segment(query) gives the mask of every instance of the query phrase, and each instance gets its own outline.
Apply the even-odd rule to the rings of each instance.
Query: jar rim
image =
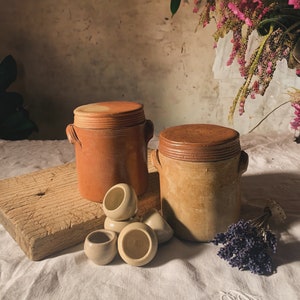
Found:
[[[141,123],[145,122],[145,116],[142,104],[136,102],[124,101],[107,101],[103,102],[99,102],[91,103],[77,107],[74,111],[74,125],[80,128],[93,129],[113,128],[117,128],[128,127],[141,124]]]
[[[199,162],[216,161],[228,159],[240,154],[241,150],[239,139],[239,133],[234,129],[212,124],[186,124],[167,128],[159,134],[159,152],[167,157],[179,160]]]

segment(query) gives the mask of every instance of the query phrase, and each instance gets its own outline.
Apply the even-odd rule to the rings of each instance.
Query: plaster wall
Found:
[[[181,8],[174,18],[170,18],[169,1],[164,0],[148,1],[132,0],[128,1],[114,0],[42,0],[13,0],[7,1],[1,0],[0,19],[0,59],[11,53],[18,62],[18,79],[9,89],[22,93],[32,119],[38,124],[39,132],[32,138],[51,139],[65,138],[65,126],[73,121],[73,109],[80,105],[92,102],[114,100],[127,100],[140,102],[144,104],[146,116],[154,122],[156,134],[166,127],[187,123],[212,123],[234,127],[242,133],[247,132],[265,113],[263,101],[259,100],[246,116],[236,118],[234,124],[229,124],[227,120],[228,109],[240,83],[239,75],[234,68],[224,69],[228,53],[224,50],[228,45],[228,41],[217,48],[217,53],[213,48],[213,25],[195,32],[198,16],[192,13],[192,3]],[[265,132],[278,129],[278,120],[281,120],[280,130],[287,130],[292,112],[290,107],[285,107],[283,111],[273,115],[273,120],[264,122],[258,129]],[[277,97],[282,95],[285,87],[276,85],[277,94],[271,94],[274,104],[279,103]]]

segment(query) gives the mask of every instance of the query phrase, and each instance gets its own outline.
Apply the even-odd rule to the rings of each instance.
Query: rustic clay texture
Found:
[[[247,169],[248,157],[246,153],[241,150],[238,132],[230,128],[211,124],[188,124],[167,128],[159,134],[159,149],[152,153],[152,159],[159,172],[160,182],[162,214],[173,228],[176,235],[183,239],[194,241],[209,241],[219,232],[225,231],[229,225],[238,220],[240,211],[240,176]]]
[[[80,142],[75,142],[76,163],[78,176],[79,188],[81,195],[85,198],[92,201],[102,202],[104,196],[109,188],[118,183],[127,183],[134,187],[138,196],[146,191],[148,181],[147,162],[147,152],[144,134],[145,123],[137,126],[129,127],[125,129],[115,130],[110,129],[94,130],[90,130],[74,127],[76,133]]]
[[[164,217],[174,230],[175,235],[186,240],[208,242],[214,237],[216,233],[226,231],[227,227],[238,220],[240,212],[240,177],[247,167],[247,157],[244,153],[230,159],[216,162],[192,162],[176,160],[165,156],[161,154],[157,150],[152,153],[153,161],[159,172],[162,212]]]
[[[67,135],[70,141],[75,146],[76,160],[79,188],[81,195],[85,198],[92,201],[102,202],[105,194],[113,185],[120,183],[127,183],[133,187],[137,195],[141,195],[146,191],[148,182],[147,157],[147,144],[153,135],[153,125],[151,121],[145,119],[143,108],[139,103],[116,101],[118,102],[110,102],[94,103],[78,108],[74,111],[74,124],[66,126]]]

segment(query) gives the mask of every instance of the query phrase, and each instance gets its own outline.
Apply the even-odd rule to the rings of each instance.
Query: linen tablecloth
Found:
[[[118,255],[111,264],[104,266],[97,266],[87,259],[83,250],[83,243],[40,261],[30,261],[4,228],[0,224],[0,299],[109,299],[261,299],[280,299],[289,300],[300,299],[300,145],[294,143],[290,133],[282,134],[274,134],[265,135],[251,134],[241,136],[242,148],[249,154],[249,167],[242,177],[242,217],[246,218],[259,215],[268,199],[278,202],[285,211],[287,218],[285,224],[273,224],[273,231],[279,239],[277,253],[272,256],[277,272],[269,276],[258,275],[230,267],[228,263],[217,256],[219,247],[209,243],[193,243],[180,240],[174,237],[167,243],[160,245],[156,256],[151,263],[143,267],[128,266]],[[63,164],[74,160],[74,150],[67,140],[57,141],[8,141],[0,140],[0,179],[29,173],[33,171]]]

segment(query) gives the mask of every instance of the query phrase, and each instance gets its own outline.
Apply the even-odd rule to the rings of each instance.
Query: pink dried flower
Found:
[[[295,116],[294,118],[290,123],[291,128],[295,130],[299,130],[300,128],[300,103],[299,103],[296,102],[291,104],[292,106],[295,110],[294,112]]]
[[[248,97],[254,99],[257,94],[263,97],[272,79],[277,66],[277,62],[285,59],[288,63],[288,67],[297,69],[296,74],[300,77],[300,63],[298,66],[290,54],[291,49],[295,49],[295,43],[299,40],[300,25],[300,13],[294,11],[294,9],[300,9],[300,0],[281,0],[277,1],[255,0],[194,0],[195,7],[193,12],[199,12],[200,17],[199,24],[205,26],[214,20],[217,27],[213,35],[215,42],[215,48],[218,40],[228,34],[232,34],[232,47],[230,55],[226,65],[231,65],[235,59],[239,65],[240,74],[244,78],[244,82],[233,101],[229,114],[229,120],[232,120],[236,107],[242,115],[245,109],[245,102]],[[257,31],[259,36],[259,46],[249,53],[249,38],[253,31]],[[295,101],[290,101],[295,103],[296,119],[290,124],[300,130],[300,97]],[[290,9],[286,10],[287,4],[291,5]]]
[[[271,74],[272,72],[272,62],[268,62],[268,65],[266,70],[267,74]]]
[[[245,24],[250,27],[254,26],[253,25],[253,23],[250,18],[245,18]]]
[[[290,123],[291,129],[298,131],[300,130],[300,89],[294,88],[291,90],[290,90],[287,92],[290,97],[291,106],[294,108],[294,115],[295,115],[293,119]],[[298,140],[297,138],[297,142],[298,144]]]
[[[288,3],[289,5],[293,5],[294,7],[294,9],[300,9],[300,0],[289,0]]]
[[[257,67],[258,71],[258,75],[261,76],[263,74],[263,70],[262,65],[258,65]]]
[[[245,107],[245,102],[243,101],[242,100],[239,104],[239,115],[241,115],[245,112],[244,105]]]
[[[245,16],[244,13],[242,13],[234,3],[230,2],[228,3],[228,7],[239,19],[244,21],[245,20]]]
[[[258,94],[259,92],[259,82],[256,80],[255,80],[252,87],[254,92]]]

